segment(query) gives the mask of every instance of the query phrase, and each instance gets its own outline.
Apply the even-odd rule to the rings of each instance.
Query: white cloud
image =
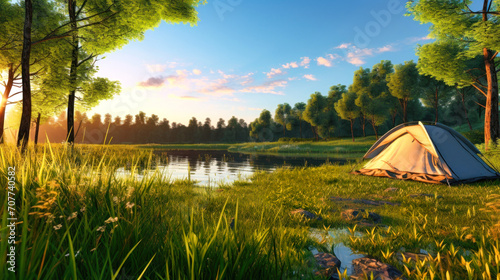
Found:
[[[391,45],[386,45],[386,46],[378,48],[377,51],[377,53],[381,53],[385,52],[394,51],[394,47]]]
[[[317,64],[320,65],[328,67],[331,67],[332,65],[331,61],[327,59],[322,57],[319,57],[315,60],[317,60]]]
[[[291,63],[287,63],[283,65],[281,66],[286,69],[293,68],[298,68],[299,66],[297,62],[289,62]]]
[[[303,76],[304,78],[308,80],[314,81],[318,80],[314,77],[315,76],[311,74],[307,74]]]
[[[270,72],[267,73],[263,72],[268,76],[266,77],[271,78],[277,75],[279,75],[283,74],[283,71],[279,68],[272,68]]]
[[[349,43],[344,43],[340,45],[334,48],[338,49],[346,49],[348,48],[353,44]]]
[[[309,57],[301,57],[300,67],[301,66],[305,68],[309,68],[309,64],[311,60]]]
[[[197,75],[201,75],[202,73],[202,71],[198,69],[194,69],[192,70],[193,74]]]
[[[247,87],[243,89],[239,90],[242,92],[257,93],[267,93],[279,95],[284,95],[284,93],[280,91],[276,91],[277,88],[285,88],[288,82],[284,80],[275,80],[273,81],[269,81],[264,83],[260,85]]]

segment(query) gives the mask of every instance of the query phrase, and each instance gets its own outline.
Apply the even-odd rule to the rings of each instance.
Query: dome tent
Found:
[[[458,132],[442,124],[424,124],[420,122],[403,123],[393,128],[381,137],[368,151],[363,158],[371,160],[361,169],[352,173],[373,176],[415,180],[430,183],[465,183],[485,179],[500,179],[500,174],[482,160],[479,156],[481,152],[468,140]]]

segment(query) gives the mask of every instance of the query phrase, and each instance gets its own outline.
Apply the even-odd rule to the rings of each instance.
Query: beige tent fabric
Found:
[[[423,145],[407,132],[394,141],[385,149],[363,167],[366,169],[374,169],[389,170],[395,172],[408,172],[429,174],[436,175],[452,175],[448,172],[446,172],[440,168],[438,158],[436,157],[428,151],[425,145]]]
[[[400,137],[404,136],[409,134],[414,140],[418,142],[430,153],[436,157],[438,157],[437,151],[436,151],[423,126],[417,125],[405,127],[387,136],[382,142],[378,144],[378,147],[384,147],[390,144]],[[380,151],[380,149],[377,149],[364,157],[366,158],[374,158]]]
[[[396,172],[387,170],[373,169],[362,169],[351,173],[356,174],[371,176],[380,177],[388,177],[396,179],[407,180],[412,180],[424,182],[437,184],[442,183],[446,183],[453,178],[443,175],[432,175],[420,173],[402,172]]]

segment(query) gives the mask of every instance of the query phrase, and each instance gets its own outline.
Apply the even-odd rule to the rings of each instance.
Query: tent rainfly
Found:
[[[449,127],[442,124],[424,124],[420,122],[405,123],[395,127],[382,136],[368,151],[363,158],[371,159],[362,169],[352,172],[356,174],[414,180],[431,183],[466,183],[486,179],[500,179],[500,174],[487,164],[478,156],[482,154],[472,143],[459,133]]]

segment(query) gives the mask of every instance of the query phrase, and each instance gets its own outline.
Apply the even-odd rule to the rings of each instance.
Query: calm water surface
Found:
[[[271,172],[282,166],[292,167],[319,166],[328,162],[333,163],[345,164],[348,160],[314,157],[265,155],[260,155],[237,153],[233,153],[225,151],[209,150],[155,150],[154,153],[160,156],[160,160],[156,167],[173,180],[178,179],[187,179],[196,180],[200,186],[216,186],[220,183],[230,183],[241,178],[247,178],[256,171],[267,171]],[[130,172],[124,168],[120,168],[117,173],[126,174]],[[141,170],[139,174],[143,174],[145,170]]]

